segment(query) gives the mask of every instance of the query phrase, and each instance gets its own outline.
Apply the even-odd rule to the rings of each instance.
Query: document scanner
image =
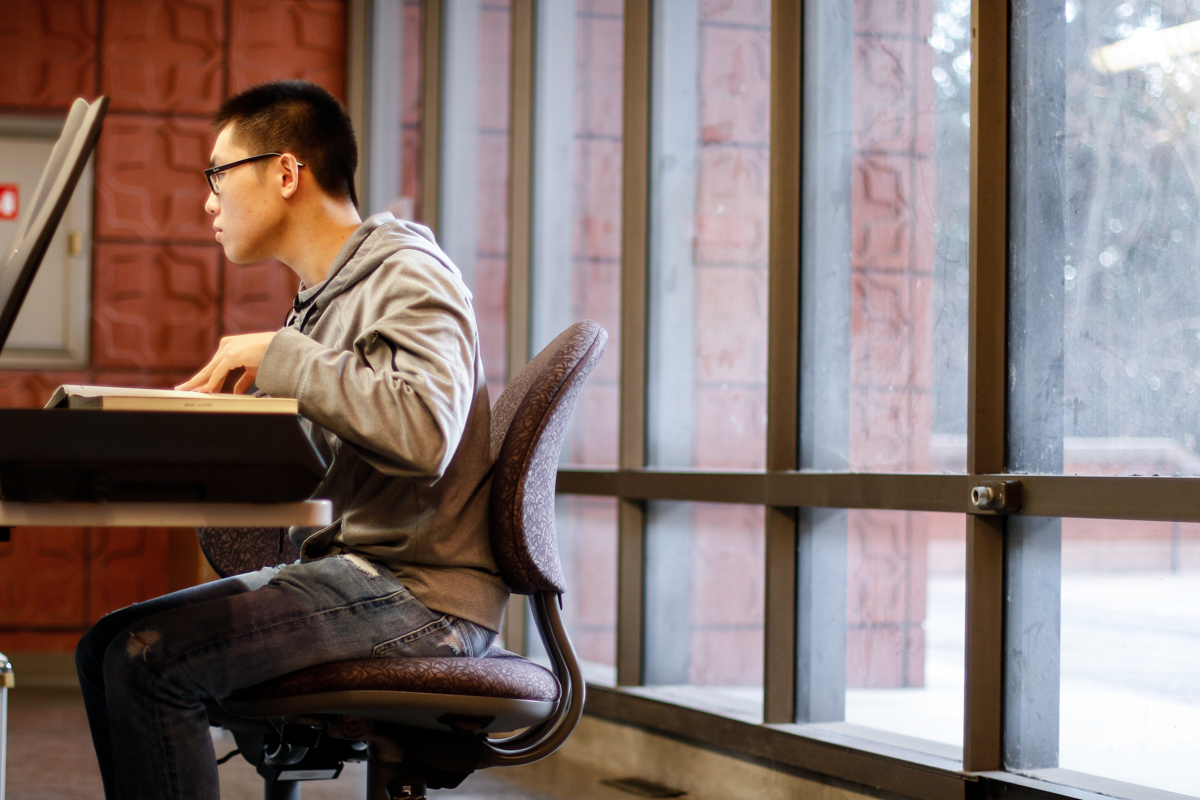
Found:
[[[309,499],[325,474],[324,462],[305,433],[298,415],[283,413],[212,413],[188,411],[129,411],[66,409],[0,409],[0,500],[36,502],[293,502]],[[5,343],[25,297],[87,161],[96,145],[109,99],[102,96],[91,104],[76,99],[37,187],[0,262],[0,349]]]

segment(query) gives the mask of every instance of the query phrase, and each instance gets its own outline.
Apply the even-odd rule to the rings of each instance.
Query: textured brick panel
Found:
[[[901,156],[862,156],[853,158],[852,175],[852,220],[851,243],[854,268],[901,269],[909,267],[912,260],[911,244],[912,218],[910,211],[913,159]]]
[[[90,98],[96,93],[95,57],[97,20],[97,0],[5,0],[0,18],[0,53],[4,53],[5,65],[0,82],[0,106],[17,106],[27,108],[65,108],[79,96]]]
[[[894,152],[911,152],[914,146],[915,116],[915,83],[918,79],[933,83],[928,72],[918,77],[913,71],[914,63],[913,50],[916,45],[909,39],[892,39],[860,36],[854,39],[853,147],[858,150]]]
[[[168,590],[168,536],[165,528],[101,528],[90,531],[89,599],[88,606],[89,622],[93,622],[108,612],[165,594]]]
[[[283,326],[299,285],[299,278],[288,266],[274,259],[240,266],[223,259],[224,288],[222,315],[222,335],[277,330]]]
[[[847,687],[880,689],[901,688],[921,688],[924,684],[924,630],[917,626],[898,625],[893,627],[850,628],[847,632]]]
[[[902,512],[857,510],[848,514],[848,597],[847,620],[849,625],[921,624],[925,616],[925,588],[927,576],[927,541],[923,515]]]
[[[578,0],[577,5],[577,13],[622,17],[624,9],[624,4],[623,0]]]
[[[508,150],[509,142],[507,131],[481,132],[478,140],[480,157],[477,165],[479,182],[477,198],[478,224],[478,257],[484,256],[506,258],[508,250]]]
[[[568,577],[568,591],[564,597],[564,607],[573,621],[570,628],[573,632],[582,628],[612,628],[616,623],[617,525],[617,510],[615,498],[568,497],[563,500],[566,506],[565,521],[566,535],[561,534]]]
[[[479,56],[479,124],[483,131],[507,131],[509,127],[509,87],[511,39],[510,13],[508,9],[488,6],[481,10],[481,30]]]
[[[62,632],[54,631],[16,631],[8,632],[0,631],[0,651],[10,655],[16,653],[48,653],[73,654],[83,631],[82,625],[79,630]]]
[[[304,79],[319,84],[341,99],[344,91],[345,43],[345,4],[336,0],[231,0],[230,64],[230,92],[235,93],[255,84],[277,79]]]
[[[865,390],[853,390],[850,397],[851,415],[850,469],[865,471],[927,471],[933,468],[930,443],[932,424],[932,394],[913,391]]]
[[[504,258],[482,257],[477,260],[475,285],[472,289],[473,303],[479,330],[481,352],[483,357],[485,373],[488,378],[503,382],[505,377],[506,341],[506,298],[507,294],[506,275],[507,263]],[[493,401],[499,396],[492,395]]]
[[[704,142],[766,145],[769,137],[770,40],[768,32],[706,25],[702,33],[703,61],[701,67],[701,135]]]
[[[589,259],[604,259],[619,260],[621,253],[622,144],[620,140],[588,139],[577,138],[575,144],[575,161],[576,178],[574,220],[575,227],[574,246],[575,253]]]
[[[619,413],[619,387],[615,380],[599,380],[593,375],[576,400],[576,406],[568,430],[564,454],[567,463],[578,466],[616,466],[618,453]]]
[[[767,290],[768,278],[766,269],[746,267],[700,267],[695,270],[696,335],[697,381],[710,382],[765,383],[767,368]]]
[[[745,25],[770,26],[770,0],[705,0],[702,6],[702,19],[711,22],[733,23]]]
[[[767,151],[714,146],[704,148],[701,157],[696,218],[696,260],[702,263],[766,263],[768,247],[768,208],[769,168]]]
[[[420,182],[419,178],[420,162],[420,134],[418,129],[406,127],[402,133],[402,140],[401,189],[402,195],[413,199],[414,208],[420,208]]]
[[[93,363],[99,368],[136,368],[141,370],[192,371],[206,363],[217,345],[217,292],[219,251],[211,247],[104,244],[98,246],[94,277]]]
[[[913,319],[909,276],[893,273],[857,273],[852,276],[851,329],[851,381],[853,385],[895,389],[913,387]]]
[[[619,327],[620,291],[620,261],[597,261],[577,260],[574,265],[573,308],[574,316],[581,319],[586,318],[595,320],[611,332]],[[606,356],[597,367],[600,375],[616,375],[607,363],[609,353],[606,349]]]
[[[849,469],[856,471],[911,471],[913,430],[913,394],[905,391],[871,390],[853,390],[850,397],[851,427]]]
[[[855,0],[855,30],[862,33],[919,36],[928,36],[932,22],[932,3],[928,0]]]
[[[693,571],[691,620],[696,628],[727,627],[753,628],[762,626],[764,619],[764,586],[765,540],[763,510],[757,507],[719,504],[694,504],[693,508],[691,545]]]
[[[765,386],[759,384],[741,387],[718,385],[698,388],[695,393],[695,429],[697,437],[693,455],[694,466],[698,468],[717,469],[763,469],[765,464],[766,418],[766,399]]]
[[[86,543],[84,530],[75,528],[15,528],[9,542],[0,543],[0,630],[77,629],[85,623],[84,597],[83,593]]]
[[[41,373],[4,370],[0,372],[0,408],[43,408],[57,386],[64,384],[85,384],[90,382],[87,372],[60,372]]]
[[[763,678],[763,649],[764,635],[761,627],[751,629],[737,628],[693,629],[691,635],[691,650],[689,666],[689,681],[690,685],[741,686],[761,686]]]
[[[108,117],[99,145],[97,172],[97,235],[102,238],[136,239],[178,242],[214,242],[211,221],[203,208],[208,192],[202,171],[209,163],[212,135],[205,120],[159,118],[116,114]]]
[[[132,387],[137,388],[170,389],[184,382],[194,374],[195,370],[147,373],[143,372],[119,371],[110,372],[106,371],[95,373],[94,381],[95,385]]]
[[[910,269],[932,279],[936,255],[935,228],[937,221],[937,203],[938,178],[937,163],[933,157],[913,157],[911,161],[911,173],[913,177],[911,230],[912,250]],[[925,293],[932,294],[932,283],[926,283]]]
[[[923,39],[915,44],[915,66],[912,84],[915,92],[916,116],[915,121],[916,125],[914,151],[919,155],[932,157],[936,150],[937,98],[937,84],[932,78],[932,71],[934,67],[934,51]]]
[[[580,17],[577,22],[576,107],[576,131],[580,134],[621,138],[622,133],[623,105],[623,45],[624,27],[622,19],[586,17]]]
[[[102,84],[104,93],[111,97],[113,110],[210,112],[220,103],[223,82],[224,0],[107,0],[104,7],[105,21]]]
[[[933,389],[933,331],[935,319],[934,302],[934,289],[932,276],[924,273],[910,272],[908,276],[909,282],[909,295],[911,299],[911,329],[912,365],[911,386],[921,390]]]
[[[406,0],[404,7],[403,34],[404,39],[403,66],[402,122],[406,127],[419,125],[421,117],[421,36],[422,0]]]

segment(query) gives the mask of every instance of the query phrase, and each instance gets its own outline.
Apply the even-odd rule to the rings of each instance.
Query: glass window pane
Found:
[[[645,617],[645,681],[648,685],[673,687],[664,694],[675,702],[707,708],[759,723],[762,718],[762,703],[765,541],[763,508],[755,506],[660,501],[647,504]]]
[[[842,618],[845,623],[814,627],[813,638],[802,638],[800,648],[801,674],[819,674],[816,667],[830,652],[844,651],[844,686],[837,687],[831,674],[823,683],[801,684],[802,709],[811,722],[837,723],[842,721],[925,740],[912,746],[952,758],[960,758],[963,727],[965,600],[965,527],[962,515],[869,510],[818,510],[802,514],[801,561],[807,556],[816,559],[812,577],[801,571],[802,596],[811,608],[802,610],[802,622]],[[828,693],[844,693],[844,710],[818,702],[821,692]],[[833,575],[845,583],[841,593],[828,583]],[[814,580],[810,591],[803,584]]]
[[[1012,417],[1017,436],[1010,445],[1013,469],[1072,474],[1196,474],[1200,469],[1195,436],[1200,428],[1200,292],[1195,290],[1200,273],[1200,177],[1200,119],[1195,100],[1200,73],[1200,55],[1190,43],[1200,10],[1196,3],[1111,0],[1098,2],[1023,0],[1013,12],[1014,118],[1011,225]]]
[[[763,468],[765,455],[767,301],[770,7],[761,0],[732,0],[718,4],[686,0],[655,3],[651,125],[651,206],[649,316],[648,460],[651,465],[666,467]]]
[[[505,377],[507,270],[510,25],[509,3],[476,1],[445,3],[444,32],[445,38],[442,135],[442,183],[439,242],[456,263],[473,294],[482,351],[492,401],[503,391]]]
[[[533,355],[577,320],[594,319],[608,332],[608,349],[578,398],[563,450],[563,463],[603,468],[617,463],[618,376],[620,372],[620,197],[622,152],[624,21],[620,2],[542,0],[538,6],[538,54],[535,79],[532,339]]]
[[[564,620],[577,654],[583,663],[587,680],[615,686],[616,642],[617,525],[617,501],[613,498],[560,496],[557,501],[557,531],[567,590],[563,596]]]
[[[617,464],[619,398],[622,123],[623,8],[619,1],[579,0],[574,4],[552,0],[543,0],[538,6],[534,188],[532,343],[533,355],[576,320],[591,319],[601,324],[610,336],[607,351],[578,398],[563,453],[564,464],[606,466]]]
[[[421,94],[423,77],[422,66],[421,30],[423,9],[422,0],[404,0],[402,28],[403,39],[401,77],[402,81],[401,181],[400,202],[395,210],[401,212],[398,217],[419,220],[417,212],[420,207],[420,131],[424,99]]]
[[[802,320],[802,403],[801,466],[808,469],[871,471],[964,471],[966,447],[969,109],[969,1],[941,0],[931,4],[882,4],[859,0],[851,5],[825,0],[808,4],[805,23],[805,131]]]
[[[1010,540],[1009,627],[1008,671],[1011,697],[1006,719],[1006,760],[1009,768],[1051,780],[1080,784],[1080,772],[1189,795],[1200,795],[1200,773],[1195,769],[1196,733],[1200,725],[1200,525],[1188,523],[1066,519],[1032,520]]]

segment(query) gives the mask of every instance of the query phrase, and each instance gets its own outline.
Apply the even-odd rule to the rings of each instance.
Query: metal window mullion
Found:
[[[795,470],[798,466],[800,293],[802,42],[802,4],[777,0],[772,4],[770,90],[769,276],[766,470],[771,471]],[[798,528],[797,509],[767,505],[765,512],[764,722],[789,723],[795,720],[796,701]]]
[[[425,0],[421,18],[421,101],[419,173],[419,195],[415,216],[438,235],[441,186],[441,145],[443,66],[443,0]]]
[[[968,473],[1002,473],[1005,467],[1006,416],[1005,411],[1007,260],[1008,94],[1008,4],[1003,0],[972,0],[972,72],[970,110],[970,278],[968,392]],[[967,578],[965,698],[963,766],[967,772],[1002,769],[1003,679],[1003,562],[1005,523],[1004,518],[969,515],[966,522]]]
[[[534,108],[536,0],[513,0],[510,21],[510,127],[509,150],[507,293],[506,302],[506,352],[505,375],[507,384],[529,360],[532,252]],[[505,643],[509,650],[525,653],[527,620],[525,597],[514,595],[510,600],[505,619]]]
[[[352,123],[353,129],[358,132],[359,161],[355,176],[356,191],[361,204],[366,204],[369,194],[373,164],[372,149],[371,111],[369,104],[371,97],[371,78],[376,42],[372,34],[372,0],[349,0],[346,7],[346,75],[344,104]]]
[[[650,113],[652,0],[626,0],[624,10],[623,128],[622,161],[622,226],[619,467],[627,469],[645,465],[647,302],[647,263],[649,232]],[[645,562],[645,505],[642,501],[621,499],[618,503],[618,549],[617,680],[619,685],[637,685],[643,682]]]
[[[511,380],[529,360],[531,320],[530,301],[532,264],[535,62],[536,0],[513,0],[511,10],[509,183],[508,194],[508,232],[506,380]]]

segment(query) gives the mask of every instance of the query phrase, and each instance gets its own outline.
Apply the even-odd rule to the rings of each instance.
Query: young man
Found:
[[[216,115],[206,208],[227,258],[237,264],[275,257],[296,271],[303,283],[283,330],[225,338],[210,363],[180,388],[216,391],[231,371],[245,369],[235,390],[255,384],[267,394],[297,398],[307,429],[330,466],[316,495],[333,500],[336,522],[327,529],[294,533],[303,561],[214,582],[126,608],[102,618],[80,641],[76,660],[107,798],[217,798],[219,787],[204,702],[307,666],[339,660],[386,656],[483,655],[494,638],[508,593],[496,570],[487,535],[487,490],[490,474],[489,409],[470,294],[457,271],[424,227],[379,214],[360,223],[353,188],[357,154],[349,119],[334,97],[310,83],[277,81],[228,99]]]

